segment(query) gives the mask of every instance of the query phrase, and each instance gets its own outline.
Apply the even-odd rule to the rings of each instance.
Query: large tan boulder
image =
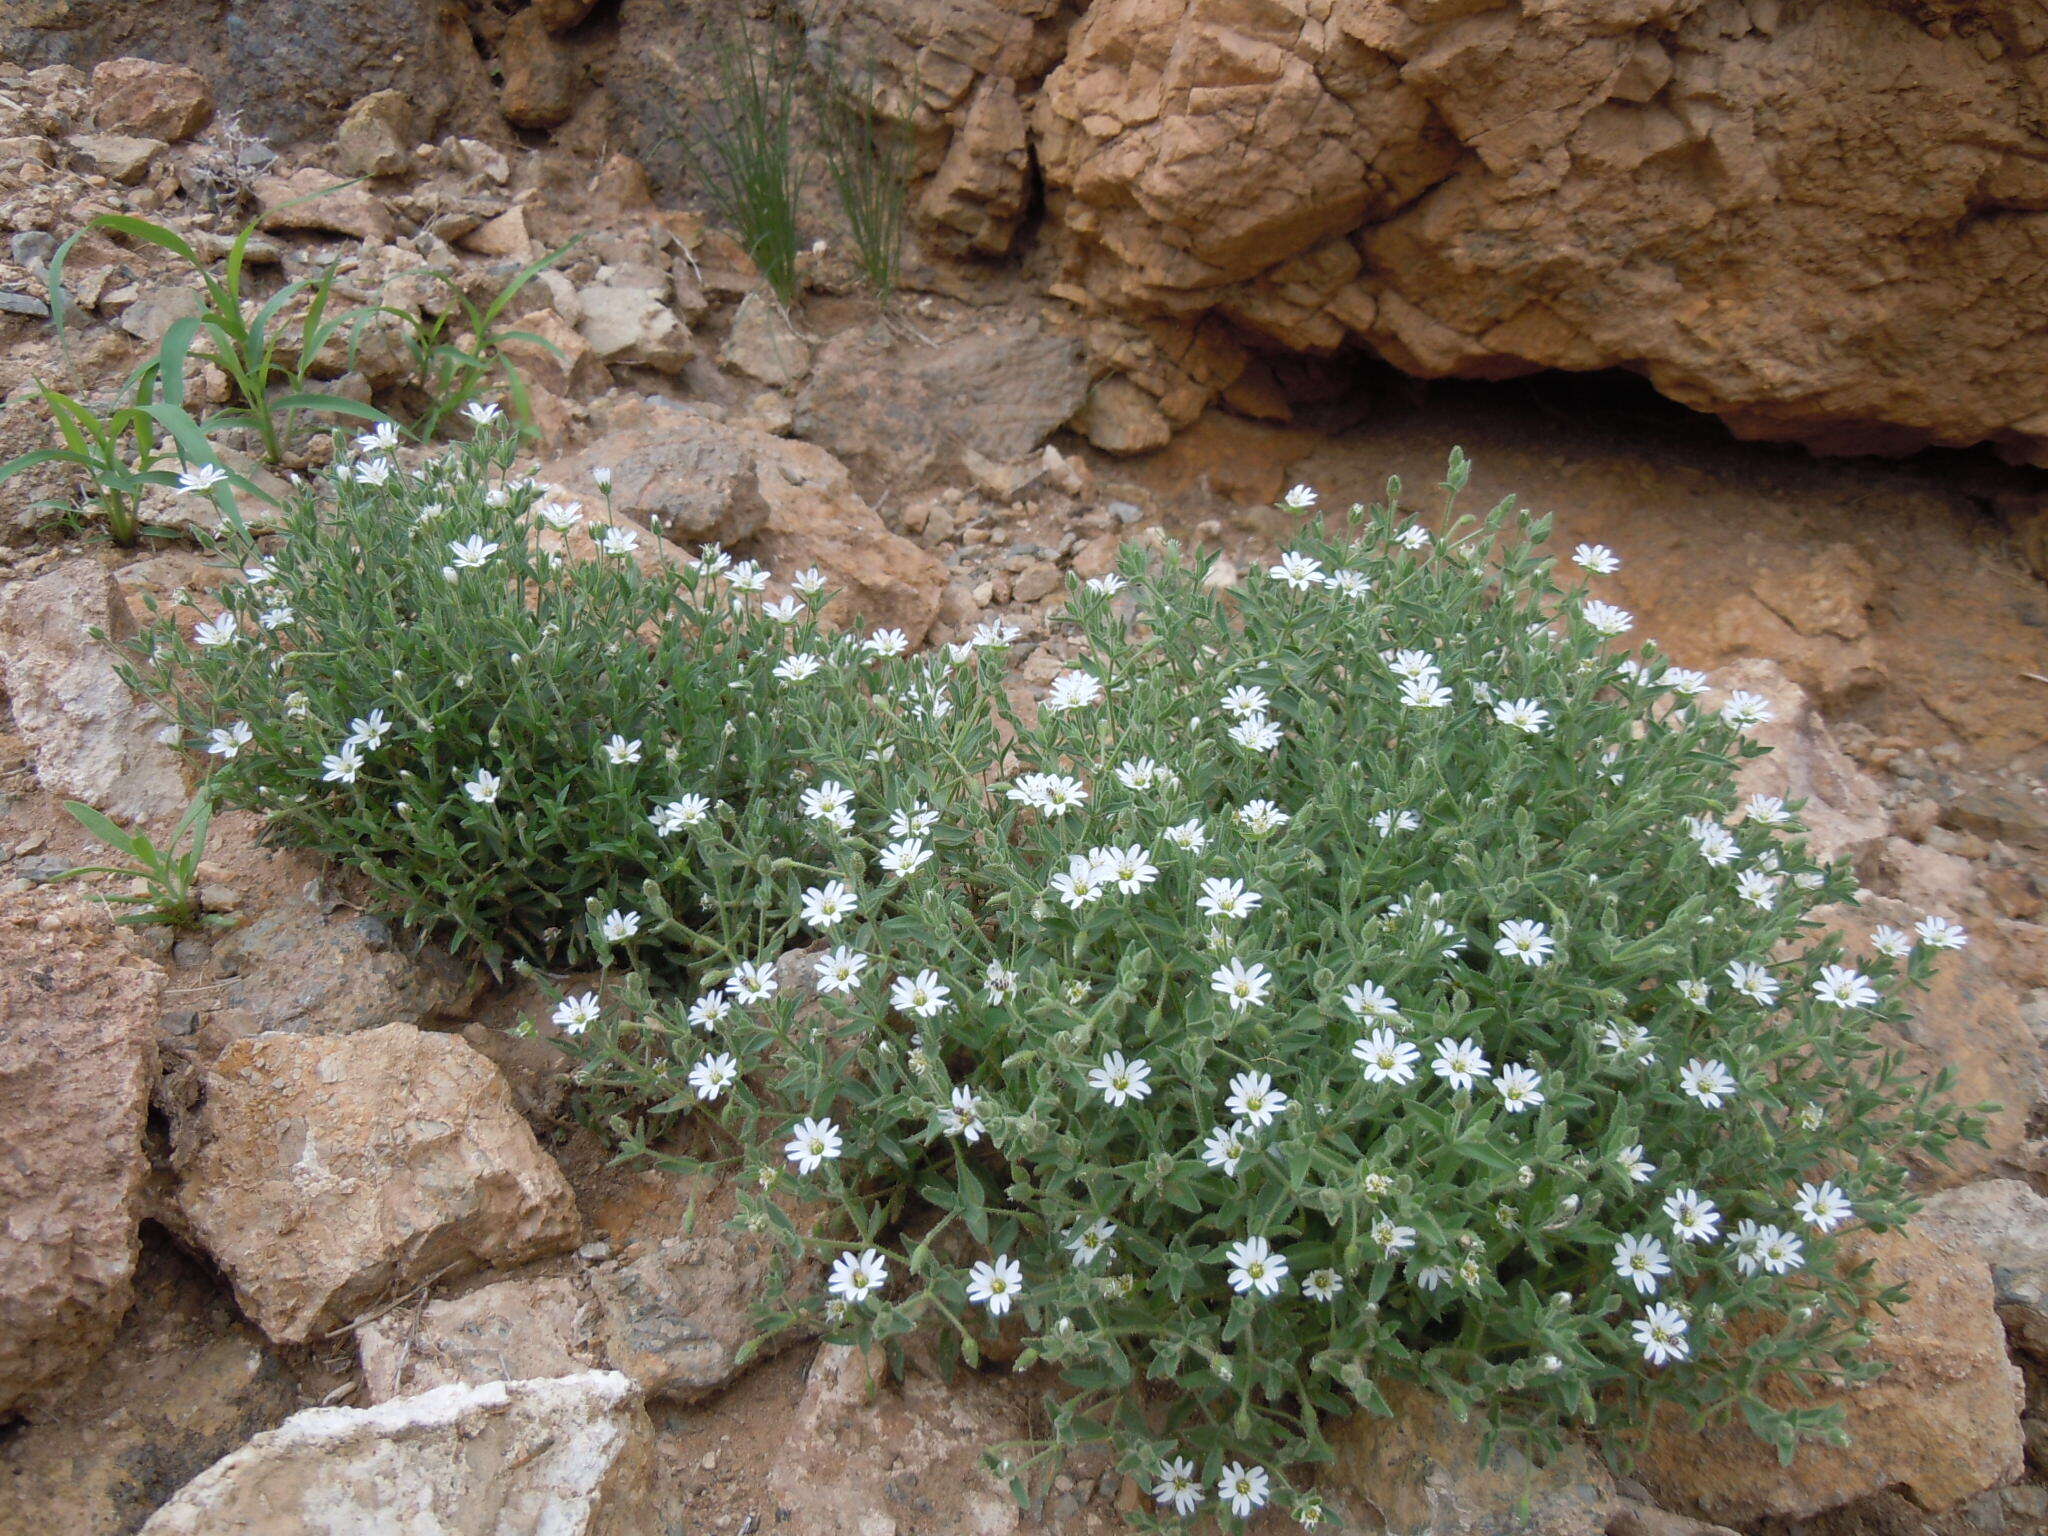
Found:
[[[132,57],[102,60],[91,73],[91,113],[94,124],[103,131],[127,134],[174,143],[197,134],[213,119],[214,105],[211,89],[205,77],[183,65]]]
[[[407,1287],[554,1254],[574,1245],[581,1230],[572,1191],[516,1110],[510,1090],[490,1062],[459,1038],[393,1024],[345,1037],[267,1033],[232,1043],[203,1075],[203,1104],[179,1127],[180,1207],[192,1231],[227,1275],[245,1312],[275,1341],[302,1344]]]
[[[1890,1367],[1883,1376],[1851,1390],[1821,1390],[1815,1403],[1843,1408],[1848,1445],[1803,1444],[1791,1466],[1739,1423],[1698,1432],[1667,1412],[1648,1435],[1636,1474],[1661,1504],[1737,1526],[1768,1518],[1802,1519],[1895,1488],[1928,1511],[1942,1511],[2020,1477],[2023,1467],[2020,1415],[2025,1393],[2020,1373],[2007,1356],[1988,1265],[1975,1251],[1910,1227],[1894,1234],[1862,1234],[1845,1245],[1845,1261],[1872,1260],[1874,1287],[1905,1286],[1910,1298],[1891,1316],[1872,1308],[1875,1335],[1870,1356]]]
[[[2006,1326],[2009,1344],[2040,1361],[2048,1361],[2048,1200],[2018,1179],[1993,1179],[1944,1192],[1931,1199],[1915,1219],[1920,1230],[1936,1242],[1952,1242],[1961,1250],[1976,1252],[1990,1267],[1996,1304]]]
[[[614,1372],[591,1372],[556,1378],[451,1385],[366,1408],[306,1409],[227,1456],[185,1486],[142,1527],[143,1536],[330,1536],[340,1532],[403,1531],[449,1536],[655,1536],[668,1528],[657,1506],[654,1431],[630,1381]]]
[[[128,952],[107,916],[83,903],[43,896],[14,902],[0,922],[0,1414],[87,1367],[108,1344],[130,1303],[148,1163],[143,1138],[156,1064],[156,1027],[165,980],[160,968]]]
[[[78,559],[0,590],[0,677],[16,727],[29,746],[39,781],[48,792],[85,801],[123,822],[173,822],[188,802],[178,751],[160,738],[172,723],[128,688],[117,673],[115,651],[92,637],[97,628],[116,646],[136,633],[132,617],[110,572],[91,559]]]
[[[1519,5],[1444,4],[1436,0],[1096,0],[1083,14],[1037,100],[1032,136],[1065,269],[1059,290],[1121,315],[1223,316],[1272,347],[1316,353],[1359,344],[1418,375],[1500,379],[1543,369],[1628,368],[1747,436],[1796,439],[1834,452],[1990,442],[2023,456],[2048,457],[2048,291],[2035,279],[2048,179],[2034,142],[2048,87],[2032,0],[1991,0],[1961,26],[1889,4],[1704,4],[1694,0],[1531,0]],[[1913,167],[1911,196],[1900,196],[1900,166]]]

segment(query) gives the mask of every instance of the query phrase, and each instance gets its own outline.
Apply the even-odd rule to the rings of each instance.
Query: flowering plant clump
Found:
[[[750,847],[774,844],[779,808],[750,794],[783,762],[779,723],[747,706],[779,684],[767,669],[789,665],[783,632],[815,633],[822,578],[799,578],[800,595],[757,604],[767,573],[714,552],[690,563],[636,562],[644,537],[508,473],[517,441],[486,406],[473,406],[477,438],[413,471],[392,462],[393,430],[366,435],[319,489],[296,499],[276,536],[228,545],[239,575],[220,589],[221,612],[196,623],[165,618],[148,630],[131,681],[170,704],[191,744],[211,757],[217,799],[263,811],[272,835],[361,871],[396,915],[490,961],[583,962],[600,940],[649,957],[690,954],[706,902],[735,900],[730,870],[708,869],[688,851],[687,829],[725,815],[744,823]]]
[[[1860,1375],[1862,1275],[1835,1258],[1842,1234],[1909,1211],[1903,1153],[1934,1154],[1973,1124],[1876,1041],[1960,930],[1935,920],[1852,958],[1808,919],[1854,883],[1811,859],[1793,807],[1734,787],[1766,702],[1744,694],[1709,712],[1700,675],[1615,643],[1633,621],[1538,555],[1545,526],[1507,507],[1430,530],[1403,517],[1388,505],[1308,528],[1296,548],[1228,594],[1174,549],[1076,590],[1080,653],[1024,720],[1002,693],[1000,626],[935,657],[881,657],[846,645],[783,686],[802,769],[781,794],[803,828],[780,863],[730,819],[688,829],[691,859],[762,871],[757,899],[734,906],[681,997],[625,970],[609,997],[573,997],[583,1087],[638,1154],[687,1106],[754,1178],[744,1218],[829,1263],[823,1296],[786,1295],[778,1318],[893,1347],[925,1328],[973,1363],[1000,1337],[1021,1365],[1050,1361],[1068,1388],[1052,1407],[1053,1447],[1106,1437],[1168,1518],[1301,1499],[1329,1417],[1387,1409],[1382,1387],[1410,1381],[1515,1425],[1629,1428],[1659,1399],[1699,1412],[1737,1412],[1782,1448],[1829,1425],[1819,1409],[1772,1406],[1765,1383]],[[799,1228],[784,1210],[791,1194],[833,1213]],[[1609,551],[1582,546],[1579,568],[1612,571]]]

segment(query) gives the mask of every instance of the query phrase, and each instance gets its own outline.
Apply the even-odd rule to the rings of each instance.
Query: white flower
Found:
[[[744,593],[757,593],[764,589],[771,577],[771,572],[753,560],[742,560],[732,567],[726,578],[729,586],[732,590]]]
[[[1241,1519],[1246,1518],[1267,1502],[1269,1495],[1269,1478],[1264,1468],[1256,1465],[1248,1467],[1233,1461],[1224,1467],[1218,1483],[1218,1497],[1229,1505],[1233,1514]]]
[[[1616,1164],[1632,1182],[1639,1184],[1648,1183],[1657,1171],[1656,1165],[1646,1160],[1642,1144],[1635,1144],[1622,1150],[1616,1157]]]
[[[1371,819],[1371,824],[1382,837],[1390,836],[1397,832],[1417,831],[1422,824],[1418,813],[1408,809],[1396,810],[1389,809],[1376,812]]]
[[[805,652],[793,654],[781,660],[773,669],[773,675],[779,680],[786,682],[796,682],[803,681],[817,674],[823,668],[823,661],[817,655]]]
[[[199,623],[193,631],[193,642],[204,648],[219,648],[234,644],[241,636],[234,616],[230,613],[223,613],[212,620]]]
[[[1650,1049],[1650,1035],[1647,1027],[1635,1022],[1619,1023],[1610,1021],[1601,1027],[1599,1038],[1604,1048],[1617,1054],[1632,1055],[1640,1052],[1645,1063],[1656,1061],[1655,1052]]]
[[[1234,1176],[1239,1162],[1249,1147],[1243,1128],[1235,1125],[1215,1127],[1204,1141],[1202,1156],[1204,1163],[1228,1176]]]
[[[1633,627],[1634,615],[1616,606],[1597,600],[1588,600],[1581,611],[1588,625],[1598,633],[1611,638],[1625,633]]]
[[[1372,591],[1372,582],[1364,572],[1349,568],[1336,570],[1328,578],[1328,586],[1340,595],[1354,600],[1365,597]]]
[[[927,968],[919,971],[914,977],[898,976],[891,986],[890,1006],[900,1012],[919,1018],[933,1018],[949,1005],[950,989],[935,971]]]
[[[1765,825],[1779,826],[1788,824],[1792,818],[1780,797],[1758,793],[1750,795],[1743,803],[1742,810],[1745,818]]]
[[[1508,920],[1501,925],[1501,935],[1495,946],[1498,952],[1505,957],[1518,960],[1529,966],[1541,966],[1553,956],[1554,944],[1544,923],[1527,920]]]
[[[1279,506],[1283,510],[1299,513],[1304,513],[1310,510],[1318,503],[1318,493],[1306,484],[1297,484],[1290,488],[1280,499]]]
[[[1302,1293],[1308,1299],[1321,1303],[1331,1302],[1344,1288],[1344,1278],[1332,1268],[1318,1268],[1308,1273],[1302,1280]]]
[[[1177,780],[1177,775],[1148,756],[1133,760],[1127,760],[1119,764],[1115,771],[1119,782],[1129,789],[1140,791],[1169,787]]]
[[[1418,679],[1409,679],[1402,683],[1398,700],[1403,706],[1413,708],[1446,708],[1454,701],[1451,691],[1432,674]]]
[[[1101,898],[1108,883],[1107,872],[1092,854],[1077,853],[1069,856],[1067,871],[1052,876],[1050,888],[1068,908],[1077,910]]]
[[[1537,700],[1522,698],[1510,701],[1502,700],[1494,705],[1493,714],[1500,723],[1530,734],[1541,733],[1550,719],[1547,711]]]
[[[1242,719],[1263,715],[1268,712],[1270,701],[1266,690],[1261,687],[1247,685],[1233,686],[1222,698],[1219,706],[1222,712],[1236,719]]]
[[[941,1125],[946,1134],[960,1136],[970,1144],[980,1141],[984,1129],[977,1095],[968,1086],[960,1085],[952,1089],[950,1105],[941,1113]]]
[[[792,596],[785,596],[763,605],[762,611],[766,617],[780,624],[792,624],[799,620],[806,611],[803,604]]]
[[[884,872],[890,875],[906,878],[913,874],[933,857],[932,850],[918,838],[906,838],[886,844],[878,856],[878,863]]]
[[[1675,1190],[1662,1204],[1662,1212],[1672,1224],[1673,1234],[1679,1241],[1693,1243],[1711,1240],[1719,1230],[1721,1216],[1714,1202],[1702,1196],[1697,1190],[1688,1187]]]
[[[1113,595],[1125,588],[1128,584],[1124,578],[1113,572],[1086,580],[1085,585],[1088,591],[1104,595]]]
[[[1066,1242],[1076,1268],[1087,1267],[1103,1256],[1113,1256],[1114,1250],[1111,1240],[1117,1229],[1115,1224],[1105,1219],[1100,1219],[1071,1231]]]
[[[1821,1001],[1842,1009],[1871,1006],[1880,1001],[1880,995],[1865,977],[1852,968],[1831,964],[1823,966],[1820,978],[1813,985],[1813,993]]]
[[[1736,888],[1739,897],[1760,908],[1768,910],[1774,905],[1783,882],[1781,877],[1753,869],[1740,872],[1737,877]]]
[[[901,656],[908,648],[908,639],[903,631],[891,628],[874,630],[862,643],[861,649],[874,658]]]
[[[225,727],[209,730],[207,750],[210,755],[217,755],[226,760],[233,760],[242,748],[253,743],[253,732],[246,722],[238,720]]]
[[[828,1291],[850,1306],[861,1305],[885,1288],[888,1276],[888,1268],[885,1257],[876,1249],[869,1248],[856,1255],[850,1252],[841,1254],[833,1264],[828,1281]]]
[[[1260,893],[1248,890],[1239,880],[1224,878],[1208,878],[1203,881],[1197,901],[1197,908],[1207,917],[1243,920],[1258,908],[1263,899]]]
[[[590,472],[592,481],[601,492],[607,493],[611,490],[614,479],[613,469],[606,466],[596,466]]]
[[[1044,710],[1056,713],[1094,705],[1102,700],[1104,693],[1102,684],[1093,674],[1083,671],[1070,671],[1062,674],[1053,681],[1044,702]]]
[[[1209,839],[1206,830],[1199,818],[1194,818],[1166,830],[1164,834],[1167,841],[1184,850],[1198,853],[1206,848]]]
[[[825,822],[842,830],[848,830],[854,825],[850,809],[853,799],[852,791],[838,781],[829,780],[802,792],[799,797],[799,807],[804,817]]]
[[[489,805],[494,803],[503,786],[503,777],[479,766],[470,779],[466,780],[461,786],[464,793],[469,799],[480,805]]]
[[[970,1268],[967,1299],[971,1302],[984,1306],[992,1316],[1001,1317],[1009,1311],[1023,1291],[1023,1273],[1020,1265],[1007,1255],[998,1255],[991,1261],[978,1261]]]
[[[998,649],[1008,647],[1021,638],[1022,630],[1017,626],[1001,619],[979,623],[969,636],[969,645],[977,649]]]
[[[766,961],[738,962],[726,984],[728,992],[737,1003],[746,1006],[755,1006],[768,1000],[780,987],[772,964]]]
[[[1212,972],[1210,977],[1212,990],[1222,995],[1235,1013],[1265,1004],[1272,979],[1271,975],[1263,965],[1255,963],[1247,968],[1240,959],[1235,958]]]
[[[1086,787],[1071,777],[1041,773],[1029,773],[1019,777],[1006,791],[1007,798],[1056,819],[1085,803],[1088,797]]]
[[[630,555],[637,546],[637,535],[631,531],[617,526],[607,526],[596,538],[596,546],[602,554],[622,558]]]
[[[1285,826],[1292,820],[1291,814],[1283,810],[1270,800],[1256,799],[1241,806],[1235,813],[1236,819],[1245,830],[1255,836],[1264,836]]]
[[[1685,696],[1696,696],[1706,691],[1709,685],[1706,673],[1690,669],[1673,667],[1666,670],[1660,679],[1661,686]]]
[[[1609,548],[1603,545],[1581,543],[1576,548],[1572,557],[1573,563],[1594,574],[1601,575],[1611,575],[1619,570],[1621,562]]]
[[[1414,1273],[1414,1281],[1423,1291],[1432,1292],[1449,1283],[1452,1277],[1452,1272],[1448,1267],[1441,1265],[1430,1265],[1422,1268]]]
[[[1710,867],[1725,867],[1740,855],[1740,846],[1735,837],[1724,827],[1711,822],[1696,828],[1695,841],[1701,856]]]
[[[1774,711],[1767,698],[1752,692],[1737,690],[1732,693],[1719,712],[1723,722],[1740,729],[1769,722],[1775,718]]]
[[[1363,1074],[1368,1081],[1407,1084],[1416,1076],[1415,1064],[1420,1058],[1420,1051],[1416,1046],[1404,1040],[1391,1028],[1382,1027],[1354,1043],[1350,1054],[1362,1063]]]
[[[1903,959],[1909,955],[1913,946],[1913,939],[1906,932],[1890,925],[1879,925],[1870,936],[1870,943],[1873,950],[1880,954],[1896,959]]]
[[[1017,972],[996,962],[990,962],[986,969],[984,977],[984,999],[989,1006],[998,1006],[1008,1001],[1016,992],[1020,979]]]
[[[1730,962],[1725,971],[1733,991],[1767,1007],[1775,1002],[1780,990],[1780,983],[1758,962]]]
[[[474,535],[464,540],[452,541],[448,544],[454,567],[459,570],[481,568],[500,548],[500,544],[485,541],[480,535]]]
[[[1157,1480],[1151,1491],[1156,1502],[1163,1506],[1170,1506],[1175,1514],[1184,1517],[1200,1505],[1205,1496],[1201,1487],[1195,1480],[1195,1467],[1193,1462],[1185,1457],[1161,1462]]]
[[[1401,649],[1381,652],[1381,658],[1396,677],[1404,681],[1436,680],[1440,669],[1433,653],[1417,649]]]
[[[1475,1081],[1484,1080],[1490,1075],[1490,1063],[1474,1038],[1448,1039],[1438,1041],[1431,1070],[1458,1091],[1469,1089]]]
[[[703,795],[691,793],[666,803],[657,805],[649,817],[650,822],[658,833],[665,836],[699,824],[708,817],[712,803]]]
[[[1087,1079],[1089,1086],[1097,1090],[1112,1107],[1120,1107],[1130,1100],[1142,1100],[1151,1094],[1149,1082],[1150,1068],[1148,1062],[1142,1058],[1127,1060],[1121,1052],[1110,1052],[1104,1056],[1100,1065],[1089,1072]]]
[[[361,748],[355,743],[345,740],[334,753],[322,757],[323,781],[345,784],[354,784],[363,762]]]
[[[1718,1109],[1738,1091],[1736,1081],[1725,1064],[1717,1059],[1694,1058],[1687,1061],[1680,1074],[1680,1087],[1685,1094],[1709,1109]]]
[[[638,913],[615,908],[608,912],[600,923],[600,936],[608,943],[616,944],[636,936],[640,931],[642,919]]]
[[[1225,1261],[1229,1266],[1228,1280],[1233,1290],[1240,1294],[1277,1295],[1289,1271],[1288,1262],[1284,1256],[1272,1250],[1266,1238],[1252,1236],[1233,1245],[1226,1251]]]
[[[463,407],[463,414],[474,424],[480,427],[489,425],[500,419],[502,412],[499,406],[493,403],[478,401],[471,401]]]
[[[1375,1243],[1390,1255],[1411,1249],[1415,1244],[1417,1233],[1413,1227],[1397,1224],[1387,1217],[1379,1217],[1369,1230],[1369,1234]]]
[[[1427,546],[1431,541],[1429,532],[1419,525],[1411,524],[1400,530],[1395,536],[1396,543],[1410,550],[1419,550]]]
[[[259,625],[266,631],[275,631],[293,622],[295,615],[291,607],[283,605],[263,609],[258,615]]]
[[[616,766],[637,764],[641,761],[643,742],[639,739],[627,739],[615,732],[602,743],[601,749],[609,763]]]
[[[1124,894],[1138,894],[1156,879],[1158,871],[1147,849],[1138,843],[1122,846],[1111,846],[1091,851],[1104,875]]]
[[[1921,942],[1933,948],[1946,950],[1959,949],[1968,943],[1967,933],[1961,926],[1944,917],[1931,914],[1915,924],[1914,931]]]
[[[175,491],[179,494],[205,494],[229,479],[228,473],[220,466],[213,464],[206,464],[179,474],[176,480]]]
[[[1349,986],[1343,997],[1344,1006],[1356,1017],[1363,1019],[1399,1019],[1399,1009],[1391,995],[1378,985],[1369,981]]]
[[[1285,1093],[1275,1088],[1268,1073],[1246,1072],[1235,1075],[1230,1082],[1225,1106],[1234,1117],[1253,1128],[1263,1128],[1289,1107],[1291,1101]]]
[[[851,992],[860,982],[869,961],[865,954],[845,946],[839,946],[816,958],[813,965],[817,991],[829,995]]]
[[[700,996],[689,1009],[686,1019],[689,1025],[706,1033],[713,1033],[717,1025],[729,1018],[732,1012],[732,1002],[720,992],[709,992]]]
[[[842,881],[832,880],[821,886],[806,889],[800,897],[800,919],[811,927],[828,930],[838,925],[859,908],[858,895]]]
[[[1745,1274],[1753,1274],[1760,1268],[1773,1275],[1783,1275],[1804,1266],[1803,1244],[1799,1238],[1773,1225],[1750,1227],[1745,1223],[1745,1230],[1739,1231],[1736,1246],[1737,1267]]]
[[[1612,1265],[1623,1279],[1634,1285],[1640,1293],[1651,1294],[1657,1290],[1660,1280],[1671,1273],[1671,1267],[1663,1246],[1653,1235],[1628,1235],[1616,1244]]]
[[[348,740],[353,741],[367,751],[376,751],[392,728],[382,709],[372,709],[367,716],[354,718],[350,721],[351,733]]]
[[[1843,1191],[1830,1180],[1817,1183],[1801,1183],[1793,1208],[1796,1214],[1810,1226],[1821,1232],[1830,1232],[1853,1216],[1853,1206]]]
[[[1534,1071],[1522,1064],[1508,1064],[1503,1067],[1495,1078],[1493,1085],[1502,1100],[1502,1106],[1508,1113],[1522,1113],[1545,1102],[1545,1096],[1541,1089],[1542,1077]]]
[[[806,1118],[794,1127],[791,1140],[785,1146],[785,1155],[801,1174],[812,1174],[826,1161],[836,1159],[842,1155],[843,1145],[840,1129],[828,1118]]]
[[[1710,987],[1705,981],[1695,978],[1678,980],[1675,984],[1676,989],[1691,1006],[1698,1009],[1704,1009],[1708,1006],[1710,995]]]
[[[1249,751],[1258,753],[1271,751],[1279,746],[1285,733],[1264,716],[1253,716],[1238,722],[1229,728],[1227,735],[1232,742]]]
[[[1325,579],[1320,562],[1297,551],[1289,551],[1282,556],[1279,562],[1268,569],[1268,576],[1295,591],[1313,590],[1323,586]]]
[[[572,1036],[581,1034],[601,1017],[601,1009],[597,993],[590,991],[564,998],[552,1012],[552,1022],[557,1028]]]
[[[1661,1366],[1673,1360],[1684,1360],[1689,1357],[1688,1320],[1678,1309],[1666,1303],[1653,1303],[1647,1310],[1644,1317],[1634,1322],[1631,1330],[1635,1341],[1641,1346],[1645,1360],[1653,1365]]]
[[[738,1080],[739,1070],[737,1060],[730,1053],[718,1053],[701,1058],[687,1074],[687,1081],[701,1101],[712,1101],[722,1096]]]

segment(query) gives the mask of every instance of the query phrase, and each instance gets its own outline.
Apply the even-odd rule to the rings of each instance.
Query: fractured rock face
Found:
[[[405,1530],[444,1536],[654,1536],[665,1527],[657,1512],[654,1431],[630,1382],[615,1372],[589,1372],[568,1377],[447,1386],[366,1408],[306,1409],[227,1456],[185,1486],[142,1527],[143,1536],[325,1536],[342,1531]]]
[[[357,1329],[358,1348],[368,1400],[377,1403],[449,1385],[574,1375],[601,1363],[592,1334],[592,1305],[574,1281],[565,1276],[501,1281],[458,1297],[432,1301],[415,1313],[402,1309]]]
[[[181,1208],[195,1235],[230,1278],[246,1314],[278,1342],[303,1343],[392,1293],[434,1278],[541,1258],[573,1246],[581,1229],[572,1194],[559,1169],[534,1140],[497,1069],[461,1039],[396,1024],[345,1037],[264,1034],[230,1044],[204,1076],[204,1104],[179,1130]]]
[[[1989,441],[2039,460],[2048,454],[2048,294],[2036,280],[2048,175],[2031,144],[2045,97],[2036,6],[1996,0],[1952,30],[1884,5],[1782,6],[1564,0],[1487,7],[1420,0],[1196,0],[1097,0],[1085,12],[1037,103],[1032,133],[1067,270],[1061,289],[1123,316],[1221,316],[1287,350],[1321,352],[1359,343],[1419,375],[1501,379],[1540,369],[1632,368],[1679,402],[1718,414],[1739,433],[1852,452]],[[1915,167],[1913,196],[1899,197],[1899,166]]]
[[[165,979],[158,966],[127,953],[108,917],[84,904],[44,898],[20,901],[0,925],[0,1413],[86,1367],[110,1341],[129,1304],[148,1163],[142,1137],[156,1066],[155,1032]]]

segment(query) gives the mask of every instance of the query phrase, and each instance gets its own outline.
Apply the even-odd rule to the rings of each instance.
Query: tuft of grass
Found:
[[[907,126],[889,119],[879,108],[873,65],[857,71],[848,68],[836,44],[823,50],[814,75],[813,107],[822,162],[852,239],[856,262],[870,291],[884,303],[893,295],[899,278],[902,235],[906,216],[913,143]]]
[[[797,222],[803,160],[796,131],[797,65],[784,48],[759,49],[743,19],[714,29],[709,43],[717,96],[688,126],[679,139],[687,162],[719,217],[733,228],[779,298],[787,305],[796,297]]]

